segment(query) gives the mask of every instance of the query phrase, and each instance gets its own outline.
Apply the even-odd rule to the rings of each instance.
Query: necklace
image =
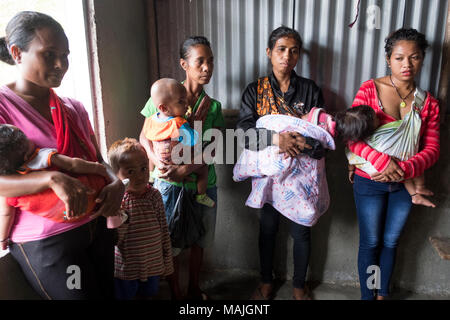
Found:
[[[395,85],[392,79],[392,75],[390,75],[390,80],[392,85],[395,89],[398,95],[401,99],[402,100],[400,104],[401,109],[402,108],[405,108],[406,106],[407,105],[405,100],[406,100],[415,89],[415,83],[413,89],[403,98],[400,94],[399,90],[398,89]]]

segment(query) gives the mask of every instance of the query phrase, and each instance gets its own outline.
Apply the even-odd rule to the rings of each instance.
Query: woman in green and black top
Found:
[[[320,88],[311,80],[300,77],[293,70],[297,64],[302,46],[302,40],[297,31],[283,26],[275,30],[271,33],[267,50],[267,54],[272,65],[272,72],[269,76],[261,78],[249,85],[243,93],[241,108],[237,128],[245,131],[252,130],[257,131],[257,139],[252,142],[249,138],[245,142],[245,148],[252,150],[262,150],[268,146],[275,145],[279,146],[281,152],[293,157],[302,152],[314,158],[319,159],[324,156],[324,150],[317,140],[306,138],[296,132],[290,132],[278,133],[261,128],[255,128],[258,118],[270,114],[283,114],[298,117],[309,112],[312,107],[323,107],[324,103]],[[271,299],[273,295],[272,276],[275,241],[281,214],[267,202],[261,210],[260,224],[259,247],[261,274],[262,282],[253,295],[252,299]],[[294,273],[293,280],[294,290],[293,295],[295,299],[309,299],[308,293],[305,287],[306,273],[309,261],[310,245],[310,228],[290,221],[291,226],[290,231],[294,241]]]
[[[214,57],[208,40],[204,37],[189,37],[183,42],[180,52],[180,66],[185,70],[186,78],[183,84],[187,91],[187,98],[189,106],[193,106],[192,111],[192,119],[188,120],[202,121],[203,139],[203,144],[211,142],[211,135],[206,132],[210,128],[223,128],[224,122],[220,102],[211,98],[205,93],[203,86],[209,83],[214,67]],[[166,212],[166,216],[172,213],[183,183],[187,189],[196,190],[195,174],[190,174],[205,163],[199,164],[169,165],[165,167],[165,172],[161,175],[156,168],[154,172],[155,180],[154,187],[159,190],[162,196]],[[189,276],[188,299],[208,300],[207,295],[199,288],[199,279],[204,247],[213,243],[216,218],[217,206],[211,208],[201,205],[194,204],[197,211],[202,217],[205,233],[191,248],[189,266]],[[179,271],[177,257],[182,248],[173,248],[174,262],[174,273],[169,279],[173,299],[182,299],[179,286],[178,275]],[[207,195],[217,203],[216,175],[214,165],[209,165]],[[156,164],[158,160],[153,151],[151,144],[141,131],[140,141],[146,150],[151,162]],[[146,117],[146,122],[157,110],[150,98],[141,113]]]

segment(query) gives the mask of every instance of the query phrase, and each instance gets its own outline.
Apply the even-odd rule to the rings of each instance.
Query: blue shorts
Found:
[[[204,249],[207,246],[212,244],[214,240],[215,229],[217,209],[217,187],[215,186],[207,189],[206,193],[210,198],[216,202],[216,206],[212,208],[194,202],[196,212],[201,212],[203,225],[205,229],[205,233],[195,244]],[[179,195],[182,188],[159,179],[155,179],[154,188],[158,189],[162,196],[166,214],[167,221],[169,221],[169,216],[167,215],[172,213]],[[172,248],[173,256],[177,256],[181,251],[183,249],[177,248]]]
[[[130,300],[134,298],[138,294],[146,297],[150,297],[156,295],[158,291],[159,285],[160,276],[153,276],[148,278],[146,282],[138,280],[125,280],[114,278],[115,283],[115,295],[116,299],[121,300]]]

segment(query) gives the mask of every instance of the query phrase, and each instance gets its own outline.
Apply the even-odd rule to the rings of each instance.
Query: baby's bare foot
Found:
[[[428,189],[424,186],[416,186],[416,193],[421,195],[428,196],[432,196],[435,194],[430,190]]]
[[[417,205],[421,205],[434,208],[437,207],[431,201],[419,194],[416,194],[412,196],[412,203]]]

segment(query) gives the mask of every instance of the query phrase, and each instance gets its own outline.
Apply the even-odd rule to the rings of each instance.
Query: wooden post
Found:
[[[446,32],[443,46],[442,69],[440,82],[439,87],[439,95],[441,114],[441,122],[445,121],[447,109],[450,105],[450,94],[449,90],[450,84],[450,0],[448,3],[447,15]]]
[[[434,237],[430,237],[429,240],[441,258],[445,260],[450,260],[450,238]]]
[[[160,78],[159,61],[159,53],[158,46],[159,48],[158,37],[158,31],[157,29],[158,25],[156,19],[156,13],[155,9],[156,7],[155,0],[147,0],[145,1],[147,16],[148,45],[148,52],[149,68],[148,72],[149,76],[149,88],[154,82]]]

